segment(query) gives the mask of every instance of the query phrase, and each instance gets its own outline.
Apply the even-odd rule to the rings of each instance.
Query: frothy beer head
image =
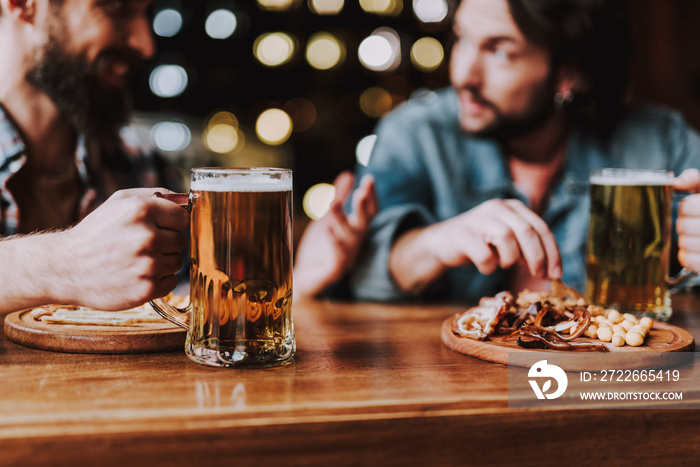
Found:
[[[673,174],[670,172],[659,170],[615,169],[602,169],[591,174],[590,183],[594,185],[613,186],[649,186],[670,185],[672,182]]]
[[[292,190],[292,182],[291,178],[284,178],[276,179],[263,174],[247,173],[248,174],[230,175],[223,177],[209,177],[192,180],[190,188],[191,191],[210,192],[283,192]]]

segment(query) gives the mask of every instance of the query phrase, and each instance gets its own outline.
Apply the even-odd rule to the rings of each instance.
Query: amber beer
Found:
[[[621,169],[598,169],[591,174],[590,211],[587,252],[587,277],[585,294],[588,302],[640,315],[647,315],[660,319],[667,319],[671,313],[670,293],[667,288],[671,235],[672,173],[664,171]]]
[[[271,364],[288,360],[296,349],[291,315],[292,293],[292,180],[290,171],[281,169],[247,169],[232,174],[221,169],[199,169],[193,173],[190,191],[191,225],[191,255],[190,278],[191,320],[185,350],[190,358],[204,364],[227,366],[251,364]]]

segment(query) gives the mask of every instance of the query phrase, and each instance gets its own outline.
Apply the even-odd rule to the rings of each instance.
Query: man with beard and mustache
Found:
[[[471,302],[503,290],[548,290],[550,279],[562,279],[569,285],[582,291],[585,278],[585,253],[589,210],[588,179],[592,167],[639,167],[672,170],[676,174],[700,165],[700,138],[677,113],[649,106],[634,106],[625,102],[629,47],[622,0],[462,0],[453,22],[456,39],[451,55],[450,74],[453,87],[403,105],[382,120],[377,127],[377,138],[368,166],[358,172],[373,175],[380,210],[369,227],[366,252],[358,259],[350,280],[353,293],[359,299],[393,301],[416,297]],[[700,238],[681,244],[680,262],[697,269]],[[676,180],[676,188],[698,190],[700,177],[692,170]],[[685,227],[686,234],[700,223],[691,220]],[[681,209],[687,215],[700,209]]]
[[[0,157],[0,235],[7,237],[0,244],[0,312],[51,303],[70,303],[106,309],[126,308],[166,294],[176,286],[175,273],[180,269],[186,240],[181,231],[188,228],[188,213],[177,204],[152,195],[170,192],[163,188],[136,188],[165,186],[169,171],[156,157],[125,143],[119,134],[130,113],[126,82],[132,71],[155,52],[148,14],[149,0],[0,0]]]

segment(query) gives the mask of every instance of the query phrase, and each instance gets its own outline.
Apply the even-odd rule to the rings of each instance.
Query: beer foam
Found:
[[[190,191],[223,192],[279,192],[292,191],[292,182],[291,178],[285,179],[272,179],[267,176],[260,174],[255,174],[242,177],[232,177],[210,178],[191,181]]]
[[[590,183],[595,185],[612,186],[630,186],[651,185],[655,186],[660,185],[672,185],[672,178],[666,172],[660,172],[656,173],[650,172],[648,173],[638,173],[627,176],[621,175],[591,175],[590,179]]]

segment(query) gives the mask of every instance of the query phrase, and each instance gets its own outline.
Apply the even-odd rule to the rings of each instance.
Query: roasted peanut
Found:
[[[626,338],[625,334],[619,332],[615,332],[612,337],[612,342],[614,346],[619,347],[623,346],[626,342]]]
[[[609,342],[612,340],[612,336],[613,334],[612,329],[608,326],[602,326],[597,329],[597,337],[602,341]]]
[[[633,328],[636,323],[628,320],[626,319],[620,323],[620,326],[624,328],[626,332],[627,332]]]
[[[596,338],[597,336],[597,327],[595,324],[591,323],[586,330],[585,333],[586,336],[592,338]]]
[[[633,323],[634,324],[636,324],[638,321],[637,317],[630,313],[626,313],[622,315],[623,319],[623,320],[627,320]]]
[[[643,317],[640,321],[640,324],[644,325],[648,330],[651,330],[653,326],[653,321],[651,318],[647,317]]]
[[[644,335],[636,330],[634,331],[629,331],[625,336],[625,341],[628,345],[633,346],[641,346],[644,342]]]
[[[624,335],[627,331],[621,325],[617,324],[616,324],[612,326],[612,329],[613,333],[621,333]]]
[[[607,318],[615,324],[616,324],[622,321],[622,315],[617,310],[613,309],[608,313]]]

